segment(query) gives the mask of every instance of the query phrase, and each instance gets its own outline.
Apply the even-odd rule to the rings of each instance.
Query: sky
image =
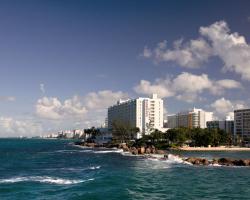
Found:
[[[0,137],[27,136],[41,135],[66,129],[86,128],[92,126],[98,126],[103,123],[107,113],[107,108],[121,98],[147,97],[156,92],[164,101],[165,115],[175,113],[195,107],[214,112],[214,116],[219,119],[223,119],[228,115],[233,115],[233,109],[250,108],[250,2],[246,0],[236,1],[224,0],[216,1],[189,1],[131,0],[127,1],[99,0],[21,0],[0,0]]]

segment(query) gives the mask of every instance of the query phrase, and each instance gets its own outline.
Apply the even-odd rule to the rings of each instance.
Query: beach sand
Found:
[[[177,148],[180,150],[187,151],[250,151],[250,148],[244,147],[226,147],[222,146],[220,147],[181,147]]]

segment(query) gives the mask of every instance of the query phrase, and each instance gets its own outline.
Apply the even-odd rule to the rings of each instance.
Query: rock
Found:
[[[217,159],[214,159],[209,163],[213,165],[218,165],[219,164]]]
[[[151,148],[149,147],[147,147],[145,151],[146,154],[151,154]]]
[[[209,163],[207,159],[202,158],[198,158],[190,157],[191,158],[187,158],[185,161],[193,164],[194,165],[208,165]]]
[[[125,146],[127,147],[124,147],[122,148],[124,152],[128,152],[130,150],[129,147]]]
[[[156,154],[166,154],[166,151],[162,150],[156,150]]]
[[[241,160],[234,160],[233,163],[235,166],[248,166],[248,164],[245,160],[239,159]]]
[[[223,165],[230,166],[234,164],[232,160],[227,158],[221,158],[218,160],[218,164]]]
[[[85,146],[90,147],[95,147],[97,145],[94,143],[85,143]]]
[[[118,148],[123,149],[124,152],[128,152],[129,151],[129,147],[125,144],[127,143],[123,143],[119,144]]]
[[[205,165],[209,165],[209,161],[206,159],[202,159],[202,164]]]
[[[151,153],[154,154],[156,153],[156,149],[152,144],[151,149]]]
[[[250,159],[247,159],[243,160],[245,164],[245,166],[250,166]]]
[[[130,149],[130,152],[134,155],[138,155],[138,151],[137,148],[133,147]]]
[[[144,154],[145,152],[145,147],[141,147],[139,148],[138,149],[138,153],[140,154]]]

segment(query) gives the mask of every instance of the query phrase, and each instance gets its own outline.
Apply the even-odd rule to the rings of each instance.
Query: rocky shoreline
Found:
[[[230,166],[250,166],[250,159],[236,159],[224,158],[214,159],[210,161],[210,160],[204,158],[200,158],[190,157],[186,159],[183,160],[194,165],[213,165]]]
[[[95,143],[77,142],[76,141],[75,145],[87,147],[92,148],[115,148],[122,149],[124,153],[125,152],[131,153],[133,155],[143,155],[148,156],[152,158],[158,158],[153,156],[156,155],[160,155],[162,156],[161,160],[167,160],[170,153],[166,150],[160,150],[155,147],[152,145],[136,147],[135,146],[129,147],[124,143],[123,143],[115,145],[108,144],[110,145],[99,145]],[[185,162],[193,165],[206,166],[212,165],[227,166],[249,166],[250,168],[250,159],[241,159],[221,158],[217,159],[209,160],[205,158],[200,158],[194,157],[184,158],[180,156],[177,156]]]

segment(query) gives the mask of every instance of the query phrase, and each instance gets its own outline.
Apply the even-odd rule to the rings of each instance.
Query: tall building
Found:
[[[240,110],[235,110],[234,113],[234,132],[236,137],[240,137],[244,142],[247,138],[248,141],[250,138],[250,109],[242,109]]]
[[[206,123],[207,121],[211,121],[213,118],[213,113],[211,112],[207,112],[201,109],[198,109],[194,108],[191,110],[182,112],[176,113],[178,114],[168,116],[168,128],[176,128],[181,127],[194,128],[198,127],[202,128],[206,128]]]
[[[123,100],[118,101],[117,104],[112,106],[108,108],[108,126],[109,130],[112,130],[112,123],[117,120],[118,121],[125,123],[129,123],[132,127],[137,127],[140,129],[140,133],[135,137],[140,138],[142,134],[148,134],[150,133],[150,129],[157,129],[161,130],[163,127],[163,100],[157,97],[157,94],[153,94],[151,98],[141,98],[141,97],[136,99],[128,100],[123,101]]]
[[[231,134],[232,136],[234,133],[234,122],[235,121],[231,120],[225,119],[227,120],[220,120],[208,121],[207,124],[207,128],[209,129],[213,129],[217,128],[223,130],[227,133]]]

